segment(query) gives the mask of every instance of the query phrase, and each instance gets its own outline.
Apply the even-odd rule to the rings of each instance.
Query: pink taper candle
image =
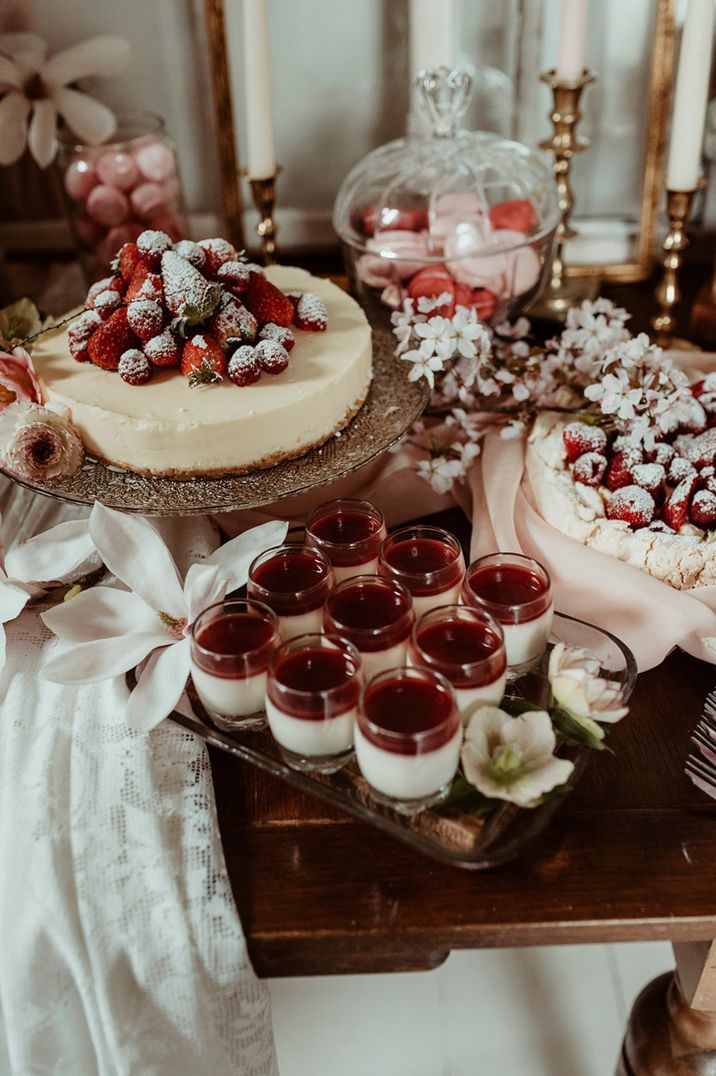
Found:
[[[581,77],[584,69],[584,61],[586,34],[587,12],[587,0],[562,0],[559,48],[556,72],[558,78],[568,81],[577,79]]]

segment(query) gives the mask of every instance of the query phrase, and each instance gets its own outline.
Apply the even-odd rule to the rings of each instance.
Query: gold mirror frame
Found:
[[[651,54],[646,138],[640,219],[634,259],[617,263],[568,265],[567,276],[577,278],[599,277],[603,280],[627,283],[646,279],[654,269],[657,250],[657,234],[663,185],[664,157],[674,71],[675,41],[675,0],[657,0]],[[240,249],[244,247],[243,211],[236,137],[231,94],[231,83],[225,27],[224,0],[204,0],[206,25],[209,47],[214,110],[224,215],[230,240]]]
[[[649,278],[655,266],[657,251],[657,234],[664,187],[664,160],[674,72],[675,50],[675,0],[657,0],[651,51],[652,62],[650,72],[646,140],[640,219],[634,260],[622,262],[599,264],[567,265],[567,276],[574,278],[598,277],[605,281],[629,283]]]

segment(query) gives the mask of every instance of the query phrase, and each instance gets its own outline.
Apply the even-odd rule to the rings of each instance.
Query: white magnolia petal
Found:
[[[192,624],[199,614],[211,605],[224,599],[227,589],[223,574],[217,566],[204,563],[198,563],[191,566],[187,573],[184,590],[188,613],[188,623]]]
[[[253,559],[266,549],[280,545],[284,542],[289,525],[284,521],[276,520],[256,527],[238,536],[219,548],[207,558],[205,563],[219,566],[227,584],[227,593],[237,589],[247,583],[248,569]]]
[[[178,619],[186,617],[187,613],[182,584],[175,563],[161,537],[146,519],[113,510],[95,502],[89,521],[90,534],[101,557],[108,569],[156,611],[163,611]]]
[[[16,586],[11,580],[3,580],[0,584],[0,622],[5,623],[15,619],[24,608],[28,601],[30,596],[29,592],[20,586]]]
[[[82,592],[70,600],[45,611],[40,617],[46,625],[60,640],[76,643],[90,642],[105,638],[121,640],[124,636],[131,634],[150,634],[166,632],[165,643],[169,634],[163,626],[156,612],[148,607],[139,597],[131,592],[106,586],[100,586]]]
[[[98,35],[61,51],[52,56],[43,67],[43,79],[52,86],[59,87],[92,76],[106,77],[118,75],[129,65],[131,58],[131,48],[129,42],[123,38],[110,35]]]
[[[190,644],[187,638],[152,654],[144,669],[139,683],[130,695],[126,711],[126,717],[129,727],[140,732],[148,732],[159,724],[176,706],[185,688],[190,669]]]
[[[30,103],[22,94],[11,91],[0,100],[0,165],[10,165],[19,159],[24,152],[27,141],[27,117],[30,110]]]
[[[47,50],[47,42],[37,34],[19,31],[0,34],[0,54],[11,59],[14,63],[26,73],[32,71],[38,71],[45,61]]]
[[[100,559],[89,533],[88,519],[66,521],[12,549],[6,555],[5,568],[11,578],[27,581],[44,582],[71,579],[77,570],[92,560],[95,567],[99,566]]]
[[[119,638],[104,638],[63,648],[43,664],[39,674],[44,679],[59,683],[80,684],[95,682],[112,678],[126,672],[140,663],[155,649],[167,644],[167,633],[138,633]]]
[[[79,91],[65,87],[54,91],[52,98],[57,110],[79,138],[87,144],[96,145],[108,140],[116,130],[116,118],[111,110],[92,97]]]
[[[0,90],[5,90],[9,89],[19,91],[22,87],[22,75],[15,63],[11,60],[4,56],[0,55]]]
[[[3,624],[0,623],[0,671],[4,668],[6,653],[6,633]]]
[[[57,146],[56,135],[57,114],[53,103],[49,98],[35,101],[33,107],[33,112],[28,131],[28,147],[37,164],[43,169],[49,166],[55,155]]]

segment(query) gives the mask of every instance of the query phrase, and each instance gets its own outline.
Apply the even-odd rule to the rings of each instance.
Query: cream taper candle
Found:
[[[276,173],[276,164],[273,131],[271,69],[268,24],[267,0],[243,0],[243,49],[246,121],[247,170],[250,179],[268,179]]]
[[[584,68],[587,14],[587,0],[562,0],[558,58],[556,68],[557,78],[567,81],[581,78]]]
[[[409,11],[410,55],[410,75],[412,81],[420,70],[444,66],[451,68],[455,66],[457,55],[457,0],[410,0]]]
[[[689,0],[681,41],[672,120],[666,184],[669,190],[686,191],[695,189],[699,178],[712,49],[714,10],[714,0]]]

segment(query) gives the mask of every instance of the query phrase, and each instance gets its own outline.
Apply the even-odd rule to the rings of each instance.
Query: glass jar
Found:
[[[548,273],[559,212],[557,193],[551,169],[536,151],[491,133],[459,130],[459,123],[472,93],[472,80],[465,70],[440,68],[419,74],[415,84],[423,121],[411,136],[391,142],[368,154],[352,169],[341,186],[334,207],[333,225],[341,241],[352,286],[360,301],[398,309],[406,298],[447,296],[442,312],[450,317],[458,304],[474,308],[483,322],[497,322],[519,315],[539,293]]]
[[[126,111],[117,114],[117,128],[112,142],[94,146],[78,144],[68,130],[61,138],[58,157],[69,220],[85,271],[91,280],[108,269],[114,256],[123,243],[135,240],[142,231],[149,228],[164,231],[175,241],[187,237],[187,230],[175,143],[167,135],[163,118],[157,114],[145,111]]]

